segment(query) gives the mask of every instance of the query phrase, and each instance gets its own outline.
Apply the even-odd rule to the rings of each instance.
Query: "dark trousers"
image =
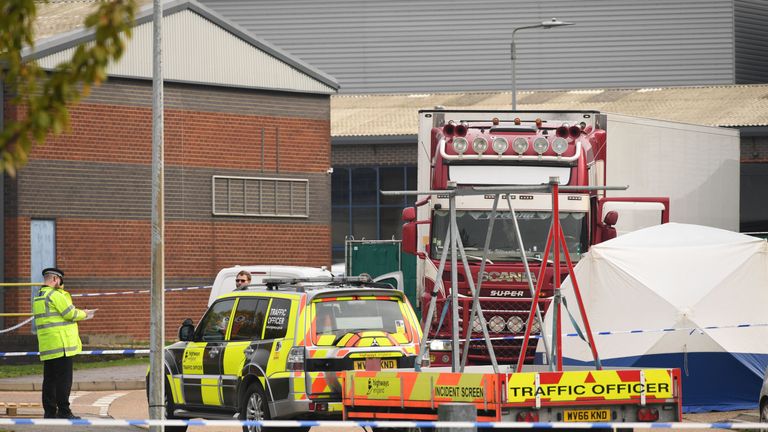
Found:
[[[71,413],[69,401],[73,378],[73,364],[72,357],[59,357],[59,358],[43,361],[44,367],[42,394],[42,402],[45,417],[65,416]]]

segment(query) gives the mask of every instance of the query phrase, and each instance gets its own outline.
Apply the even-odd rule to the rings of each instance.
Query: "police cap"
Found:
[[[55,267],[49,267],[51,268],[46,268],[42,271],[42,275],[45,276],[49,274],[50,274],[63,278],[64,274],[65,273],[61,270]]]

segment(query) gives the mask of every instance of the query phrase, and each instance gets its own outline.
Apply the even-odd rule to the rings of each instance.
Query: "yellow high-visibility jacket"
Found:
[[[85,311],[75,308],[72,303],[70,294],[62,288],[57,289],[49,286],[43,286],[33,301],[33,311],[39,347],[40,357],[42,361],[53,359],[64,356],[73,356],[81,352],[82,346],[79,336],[77,321],[85,319],[86,315]]]

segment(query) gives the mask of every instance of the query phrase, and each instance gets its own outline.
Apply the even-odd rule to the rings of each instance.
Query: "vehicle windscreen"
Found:
[[[344,336],[371,332],[383,332],[399,343],[409,343],[412,339],[412,330],[407,320],[405,305],[398,297],[369,296],[365,297],[347,297],[325,298],[319,299],[312,302],[313,338],[314,345],[336,345]]]
[[[456,210],[458,230],[468,261],[481,260],[490,219],[491,210]],[[547,211],[515,211],[526,256],[530,260],[541,261],[550,228],[552,213]],[[522,261],[521,254],[512,217],[512,213],[508,211],[497,211],[487,257],[490,261]],[[572,261],[576,262],[587,249],[588,224],[587,212],[570,212],[560,211],[560,221]],[[431,249],[431,257],[438,260],[443,252],[444,237],[449,225],[449,210],[435,210],[433,214]],[[565,262],[564,254],[561,254],[561,261]],[[553,255],[550,251],[550,260]]]

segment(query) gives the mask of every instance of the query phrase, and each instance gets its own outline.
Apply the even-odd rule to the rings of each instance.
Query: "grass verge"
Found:
[[[142,365],[149,365],[149,357],[133,357],[120,359],[89,362],[78,362],[76,357],[73,366],[74,370],[78,370],[119,366]],[[0,368],[0,379],[34,375],[42,375],[43,371],[43,365],[41,361],[36,363],[24,365],[3,365]]]

